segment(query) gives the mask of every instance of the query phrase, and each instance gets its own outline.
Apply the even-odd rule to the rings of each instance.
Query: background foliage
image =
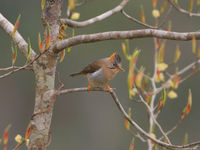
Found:
[[[76,93],[58,97],[54,109],[54,114],[51,129],[53,136],[52,143],[48,149],[81,149],[85,150],[88,149],[105,150],[128,149],[132,136],[124,127],[124,120],[116,106],[114,104],[109,94],[97,92],[93,93]],[[0,79],[0,93],[1,97],[0,114],[0,135],[2,135],[4,129],[8,124],[12,124],[10,135],[10,148],[15,145],[14,136],[18,133],[23,134],[25,131],[33,111],[34,101],[34,77],[29,71],[20,71],[4,79]],[[198,118],[199,114],[199,95],[198,91],[200,74],[197,74],[183,83],[178,90],[178,98],[173,100],[168,100],[161,115],[158,120],[164,128],[168,129],[172,127],[180,117],[181,112],[187,102],[188,89],[191,88],[193,96],[193,104],[191,112],[185,119],[178,129],[169,137],[176,143],[182,143],[185,130],[189,135],[189,139],[198,140],[200,132],[199,130],[200,122]],[[85,44],[73,47],[71,53],[66,56],[64,62],[57,68],[61,72],[61,76],[66,88],[79,87],[87,86],[87,80],[81,77],[70,79],[69,74],[80,70],[87,64],[99,58],[109,56],[112,52],[116,51],[123,56],[121,48],[121,40],[115,41],[108,41],[89,44]],[[38,32],[42,32],[42,27],[40,17],[41,12],[40,1],[32,1],[20,0],[16,1],[10,0],[0,0],[0,12],[14,24],[19,13],[22,15],[20,21],[19,32],[26,38],[31,37],[32,47],[37,48],[37,40]],[[123,58],[123,65],[126,70],[125,73],[120,72],[110,85],[116,89],[121,102],[126,108],[131,107],[133,112],[132,116],[146,130],[148,125],[147,118],[144,105],[128,100],[127,76],[128,72],[128,62]],[[101,32],[99,31],[138,29],[142,27],[128,20],[119,13],[110,18],[83,29],[75,29],[75,34]],[[144,66],[148,72],[152,72],[153,64],[153,38],[146,38],[144,39],[138,39],[130,40],[130,50],[137,48],[141,49],[138,64]],[[179,43],[182,54],[181,59],[178,64],[180,68],[195,60],[195,58],[192,54],[191,41],[182,42],[174,41],[167,41],[165,61],[169,63],[173,61],[176,44]],[[112,1],[104,0],[90,0],[87,4],[76,10],[82,14],[80,20],[84,20],[97,15],[117,5],[121,0]],[[172,10],[170,17],[172,24],[172,31],[194,31],[199,30],[199,18],[195,17],[191,18],[176,11]],[[151,14],[152,8],[152,1],[140,0],[131,0],[125,9],[133,16],[139,19],[140,5],[143,4],[148,24],[153,24],[153,18]],[[11,65],[12,61],[12,53],[10,47],[10,38],[0,29],[0,48],[1,52],[0,59],[0,68]],[[16,64],[21,66],[25,60],[19,51],[19,55]],[[135,149],[145,149],[144,144],[137,142]],[[187,9],[188,1],[185,1],[180,4]],[[67,4],[65,1],[63,9],[67,8]],[[175,71],[173,67],[171,71]]]

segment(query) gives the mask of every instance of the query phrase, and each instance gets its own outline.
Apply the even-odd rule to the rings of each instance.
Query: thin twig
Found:
[[[198,59],[198,60],[190,64],[179,71],[178,70],[177,75],[179,75],[179,76],[183,74],[193,68],[196,64],[200,64],[200,59]],[[174,75],[172,75],[161,87],[157,88],[157,91],[156,89],[155,94],[157,94],[163,90],[165,88],[169,88],[170,87],[169,82],[170,80],[174,80],[172,79],[176,76]],[[182,81],[179,82],[179,83],[180,84]]]
[[[45,54],[47,51],[44,51],[38,55],[30,62],[21,67],[19,67],[15,69],[14,69],[11,71],[0,76],[0,80],[2,78],[4,78],[18,71],[25,69],[31,65],[38,59],[39,59],[41,55]]]
[[[12,67],[0,68],[0,71],[8,71],[14,68],[13,67],[15,68],[13,69],[20,68],[16,66],[10,66]]]
[[[161,22],[158,26],[158,28],[160,28],[165,24],[168,19],[169,15],[170,14],[172,9],[172,5],[171,4],[166,14]]]
[[[22,67],[24,66],[9,66],[11,67],[1,68],[0,67],[0,71],[8,71],[13,69],[17,69]],[[32,68],[30,68],[26,67],[26,68],[23,69],[32,70]]]
[[[83,0],[80,2],[75,4],[77,8],[78,7],[79,7],[87,3],[89,1],[87,0]]]
[[[179,84],[183,82],[191,77],[196,73],[199,71],[196,70],[194,71],[193,71],[189,74],[183,78],[179,81]]]
[[[25,143],[25,139],[24,138],[22,142],[17,144],[15,147],[14,149],[13,147],[13,150],[17,150]]]
[[[182,120],[180,119],[177,123],[176,125],[166,132],[166,135],[169,135],[171,133],[176,129],[177,129],[177,127],[181,124]],[[165,137],[163,136],[158,139],[161,140]]]
[[[136,133],[131,129],[129,130],[131,134],[135,137],[139,139],[143,142],[148,142],[138,133]]]
[[[123,10],[121,10],[121,12],[124,16],[133,21],[136,22],[136,23],[148,28],[153,29],[158,29],[158,27],[155,27],[147,24],[140,21],[135,18],[134,18],[129,15]]]

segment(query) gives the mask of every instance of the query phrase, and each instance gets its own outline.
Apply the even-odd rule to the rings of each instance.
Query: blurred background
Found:
[[[113,150],[128,149],[132,136],[124,127],[124,120],[120,112],[109,94],[101,92],[92,92],[88,93],[76,93],[59,96],[55,104],[51,127],[52,135],[52,142],[47,150],[61,149],[86,150],[90,149],[101,150]],[[141,103],[136,103],[128,98],[127,78],[128,68],[128,63],[124,58],[121,48],[121,44],[124,40],[118,40],[114,41],[109,41],[78,45],[73,47],[70,53],[65,57],[64,62],[58,65],[57,69],[61,74],[61,78],[66,88],[85,87],[88,83],[86,78],[81,77],[73,78],[69,77],[69,74],[79,71],[86,65],[97,59],[109,56],[112,52],[117,52],[122,56],[123,62],[123,66],[127,72],[120,72],[110,84],[111,87],[116,88],[116,92],[122,104],[126,110],[130,107],[132,108],[132,114],[133,118],[143,129],[148,130],[148,119],[145,107]],[[8,124],[13,124],[9,134],[9,149],[13,148],[15,144],[14,137],[18,134],[24,135],[27,126],[33,113],[35,88],[34,75],[31,71],[22,70],[6,78],[0,80],[0,136],[2,136],[5,128]],[[183,138],[186,131],[189,136],[189,141],[195,141],[200,139],[200,132],[199,107],[200,103],[199,98],[199,82],[200,76],[198,73],[183,83],[176,92],[178,93],[178,98],[171,100],[167,100],[166,104],[158,119],[164,130],[166,131],[175,125],[180,117],[181,113],[187,102],[188,89],[192,89],[193,99],[193,103],[191,111],[177,130],[169,136],[171,140],[175,144],[182,144]],[[20,20],[19,31],[25,40],[30,37],[33,48],[38,52],[37,40],[38,32],[42,33],[42,27],[40,18],[41,12],[40,5],[40,1],[15,0],[0,0],[0,11],[10,22],[15,23],[18,14],[22,15]],[[75,35],[118,30],[128,30],[141,29],[143,27],[127,19],[120,12],[103,21],[96,23],[85,28],[75,29]],[[154,47],[152,38],[145,38],[143,39],[136,39],[130,40],[130,53],[136,48],[141,49],[141,51],[138,62],[138,66],[144,65],[146,74],[153,71],[153,61]],[[180,69],[197,59],[192,54],[191,41],[179,42],[181,41],[167,41],[165,62],[169,63],[173,61],[176,45],[179,44],[182,54],[178,66]],[[122,1],[118,0],[113,1],[103,0],[89,0],[88,3],[75,10],[81,14],[80,20],[85,20],[100,14],[118,5]],[[199,30],[200,19],[196,17],[189,17],[180,13],[173,9],[169,17],[172,22],[172,31],[184,32],[195,31]],[[130,0],[125,9],[131,15],[136,18],[140,19],[140,7],[143,3],[147,23],[153,25],[154,21],[152,14],[152,0]],[[0,68],[11,66],[12,58],[10,39],[4,31],[0,30]],[[16,65],[23,65],[26,60],[19,50]],[[146,144],[142,143],[136,138],[135,149],[146,149]],[[188,10],[189,0],[181,2],[181,6]],[[63,12],[62,17],[66,16],[67,1],[65,0],[63,7]],[[168,69],[173,73],[175,67]],[[194,9],[195,13],[198,9],[195,5]],[[3,145],[0,145],[1,150]],[[163,2],[162,0],[159,5]]]

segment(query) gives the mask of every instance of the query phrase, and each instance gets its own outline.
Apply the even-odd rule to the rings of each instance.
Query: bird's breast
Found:
[[[104,76],[102,68],[92,73],[88,73],[87,76],[88,80],[90,80],[92,84],[98,86],[99,85],[103,85],[107,83],[108,82],[108,78],[107,80],[106,76]]]

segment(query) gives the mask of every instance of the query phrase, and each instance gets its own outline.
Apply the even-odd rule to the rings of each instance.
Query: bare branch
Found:
[[[135,18],[134,18],[129,15],[123,10],[121,10],[122,14],[130,20],[136,22],[136,23],[148,28],[152,29],[156,29],[159,27],[155,27],[147,24],[140,21]]]
[[[120,11],[121,11],[128,2],[130,0],[123,0],[119,5],[112,9],[100,15],[95,17],[88,20],[79,22],[68,19],[61,19],[61,22],[68,25],[69,26],[74,28],[78,28],[87,26],[96,22],[102,21],[103,20]]]
[[[153,37],[161,38],[165,39],[174,40],[179,40],[184,41],[191,40],[193,36],[197,38],[195,39],[200,39],[200,32],[183,32],[185,33],[166,31],[162,30],[150,29],[142,29],[140,30],[121,31],[114,31],[98,33],[83,35],[74,36],[74,37],[66,39],[62,41],[58,41],[54,46],[54,51],[58,53],[59,52],[68,47],[81,44],[84,43],[88,43],[100,41],[109,40],[128,39],[140,38]]]
[[[110,93],[115,103],[120,111],[124,117],[124,118],[128,120],[133,127],[142,135],[151,140],[155,143],[161,146],[165,147],[169,149],[175,150],[179,149],[190,150],[194,148],[194,147],[198,147],[200,145],[200,141],[196,142],[181,146],[177,145],[173,145],[166,143],[163,142],[159,140],[154,138],[145,131],[131,118],[129,116],[124,109],[119,100],[115,92],[114,92],[112,88],[110,92],[106,89],[98,87],[94,87],[96,88],[91,88],[90,92],[93,91],[101,91]],[[79,92],[88,92],[88,88],[86,87],[82,87],[84,88],[77,88],[61,90],[58,94],[59,95],[70,93]]]
[[[21,68],[21,66],[9,66],[11,67],[1,68],[0,67],[0,71],[9,71],[15,69]],[[23,69],[32,70],[32,68],[30,68],[26,67],[26,68]],[[23,66],[22,65],[22,67],[23,67]]]
[[[166,14],[163,19],[158,26],[158,28],[160,28],[165,24],[168,19],[169,15],[170,14],[172,9],[172,5],[170,5],[169,9],[168,9]]]
[[[17,67],[13,66],[12,68],[9,67],[6,69],[10,70],[11,70],[11,71],[0,76],[0,80],[2,78],[4,78],[16,72],[21,70],[26,69],[31,65],[38,59],[42,56],[41,55],[45,54],[47,51],[44,51],[38,55],[30,62],[21,67]]]
[[[171,143],[168,137],[167,136],[167,135],[164,131],[161,126],[156,119],[151,108],[145,101],[141,94],[139,92],[139,96],[144,105],[146,106],[151,117],[154,122],[157,126],[160,131],[163,135],[169,144],[171,144]]]
[[[26,57],[28,53],[28,45],[27,43],[19,33],[17,30],[13,39],[14,42],[23,53]],[[5,31],[11,38],[12,34],[14,28],[13,24],[11,24],[0,12],[0,25],[1,29]],[[36,54],[32,48],[30,56],[30,61],[34,59],[36,55]]]
[[[158,51],[158,47],[156,45],[156,40],[158,39],[154,38],[154,60],[153,58],[154,62],[154,68],[153,75],[150,81],[151,81],[152,88],[153,92],[156,91],[157,87],[156,86],[155,79],[157,72],[157,61]],[[149,118],[149,133],[153,133],[153,129],[154,119],[153,117],[156,115],[152,116],[152,114]],[[149,105],[150,105],[150,109],[153,113],[154,109],[154,105],[156,97],[156,94],[152,94],[152,96],[151,101]],[[151,149],[152,149],[154,145],[152,143],[149,139],[148,142],[148,148]],[[162,134],[166,137],[167,137],[164,132]]]
[[[77,3],[76,2],[76,7],[79,7],[87,3],[89,1],[87,0],[82,0],[81,2]]]
[[[168,0],[169,3],[178,11],[184,14],[186,14],[192,17],[193,16],[200,17],[200,13],[192,13],[188,11],[173,3],[173,0]]]
[[[25,143],[25,139],[22,139],[24,140],[20,143],[16,143],[18,144],[13,148],[13,150],[17,150]]]
[[[178,72],[177,71],[177,75],[179,75],[179,76],[183,74],[193,68],[196,64],[200,64],[200,59],[198,59],[198,60],[190,64],[182,69]],[[176,75],[171,75],[171,76],[161,87],[157,88],[157,90],[155,92],[156,94],[163,90],[165,88],[169,88],[170,86],[168,81],[173,79],[175,76]],[[181,82],[180,80],[179,85]]]
[[[168,135],[174,131],[176,128],[177,130],[177,127],[181,124],[182,120],[180,119],[175,126],[174,126],[169,130],[166,132],[166,135]],[[158,139],[161,140],[165,137],[163,136]]]
[[[143,142],[147,142],[146,139],[143,138],[139,133],[135,133],[134,131],[130,129],[131,130],[129,130],[131,134],[135,137],[139,139]]]

